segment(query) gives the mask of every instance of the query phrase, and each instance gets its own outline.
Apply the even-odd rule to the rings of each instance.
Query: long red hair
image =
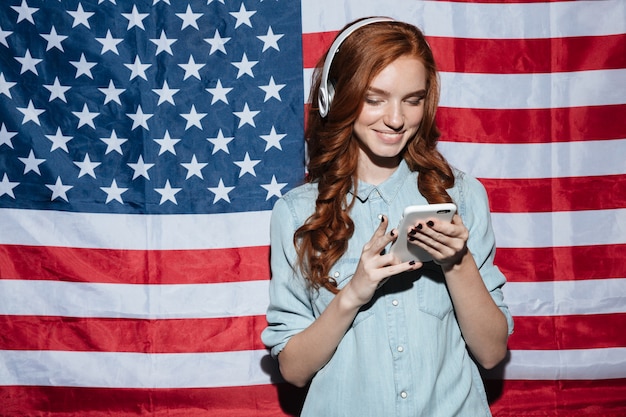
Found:
[[[311,105],[308,115],[306,134],[309,160],[307,181],[317,183],[319,191],[315,211],[294,234],[294,243],[297,249],[299,266],[305,277],[314,288],[324,287],[335,293],[338,291],[336,282],[328,275],[331,268],[347,250],[348,242],[354,231],[354,224],[349,214],[355,199],[348,200],[349,191],[357,185],[357,162],[359,153],[357,140],[353,135],[353,125],[362,108],[366,91],[375,76],[393,61],[404,56],[416,57],[425,65],[427,76],[427,92],[424,103],[424,115],[416,136],[409,141],[402,155],[411,170],[419,172],[417,186],[421,194],[431,203],[452,202],[446,190],[454,185],[454,177],[451,168],[436,148],[440,133],[434,120],[439,99],[439,81],[432,52],[421,31],[413,25],[400,22],[378,22],[361,27],[347,38],[334,56],[329,78],[334,86],[335,94],[330,111],[325,118],[321,117],[316,106],[322,69],[326,57],[322,57],[314,73],[310,96]]]

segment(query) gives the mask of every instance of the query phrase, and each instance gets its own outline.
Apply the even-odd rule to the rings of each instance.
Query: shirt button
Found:
[[[399,303],[398,300],[393,300],[392,303],[393,306],[398,306]]]
[[[401,346],[398,346],[397,349],[398,352],[403,352],[404,350],[405,349]]]
[[[337,270],[335,273],[334,271],[334,278],[339,278],[340,274]]]
[[[403,391],[403,392],[400,393],[401,398],[406,399],[408,395],[407,393]]]

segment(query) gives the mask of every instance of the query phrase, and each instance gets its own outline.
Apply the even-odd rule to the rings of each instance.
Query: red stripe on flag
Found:
[[[136,417],[140,415],[155,417],[204,417],[208,416],[231,417],[273,417],[298,415],[303,401],[305,391],[286,384],[239,387],[169,389],[115,389],[68,387],[10,386],[0,386],[0,404],[3,404],[0,415],[15,417],[19,416],[38,417],[58,416],[69,417]]]
[[[546,350],[626,347],[626,313],[617,313],[613,314],[579,315],[551,316],[515,316],[515,330],[509,339],[509,350]]]
[[[623,120],[626,116],[626,104],[597,106],[539,109],[475,109],[440,107],[437,112],[437,122],[442,131],[442,141],[504,144],[521,143],[544,143],[595,140],[620,139],[626,138],[626,123],[609,123],[610,120]]]
[[[626,207],[626,175],[612,175],[608,176],[551,178],[531,179],[488,179],[480,178],[488,193],[491,211],[497,213],[548,212],[615,209]]]
[[[554,417],[577,416],[598,417],[624,417],[626,409],[626,379],[612,379],[606,380],[486,380],[486,386],[491,406],[493,417],[518,417],[531,416]]]
[[[260,338],[260,334],[267,324],[265,316],[252,316],[203,319],[197,318],[149,320],[144,319],[84,318],[47,316],[13,316],[1,315],[0,320],[0,350],[41,350],[164,353],[189,353],[255,350],[265,349]]]
[[[530,39],[483,39],[440,37],[427,37],[433,49],[439,70],[445,72],[516,74],[562,72],[622,68],[626,67],[626,56],[625,52],[626,34],[602,36]],[[303,68],[314,68],[339,31],[303,33]],[[489,56],[498,59],[484,59]]]
[[[269,263],[269,246],[226,249],[196,250],[119,250],[13,245],[0,245],[0,279],[47,280],[100,283],[145,284],[188,284],[234,282],[260,280],[266,280],[270,278]]]
[[[539,282],[620,278],[626,277],[626,244],[561,247],[531,248],[497,248],[495,262],[510,282]]]
[[[428,41],[433,50],[438,69],[447,72],[513,74],[566,72],[605,69],[626,68],[626,34],[604,36],[533,39],[483,39],[440,37],[428,37]],[[485,59],[485,57],[497,57],[497,59]]]

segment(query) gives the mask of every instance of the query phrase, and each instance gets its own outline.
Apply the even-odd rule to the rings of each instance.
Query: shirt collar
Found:
[[[349,192],[359,199],[363,203],[369,199],[373,192],[377,192],[384,201],[388,204],[390,204],[398,193],[410,173],[410,171],[405,161],[402,159],[396,171],[386,180],[382,183],[376,186],[369,184],[359,180],[358,183],[356,193],[354,189]]]

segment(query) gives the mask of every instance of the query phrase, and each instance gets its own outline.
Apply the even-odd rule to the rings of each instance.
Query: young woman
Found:
[[[350,24],[340,33],[315,72],[311,96],[312,102],[307,129],[309,158],[307,183],[287,193],[274,207],[271,223],[271,261],[270,304],[267,314],[268,325],[261,337],[276,358],[285,381],[301,387],[310,384],[302,415],[318,417],[347,416],[490,416],[478,366],[492,368],[505,357],[507,342],[513,323],[501,291],[506,279],[493,263],[495,247],[486,193],[478,181],[451,167],[435,148],[440,133],[434,123],[440,88],[432,53],[421,31],[412,25],[383,18],[370,18]],[[433,220],[417,224],[409,233],[395,229],[407,205],[452,202],[459,208],[451,223]],[[388,250],[395,239],[407,239],[433,256],[433,262],[401,261]]]

